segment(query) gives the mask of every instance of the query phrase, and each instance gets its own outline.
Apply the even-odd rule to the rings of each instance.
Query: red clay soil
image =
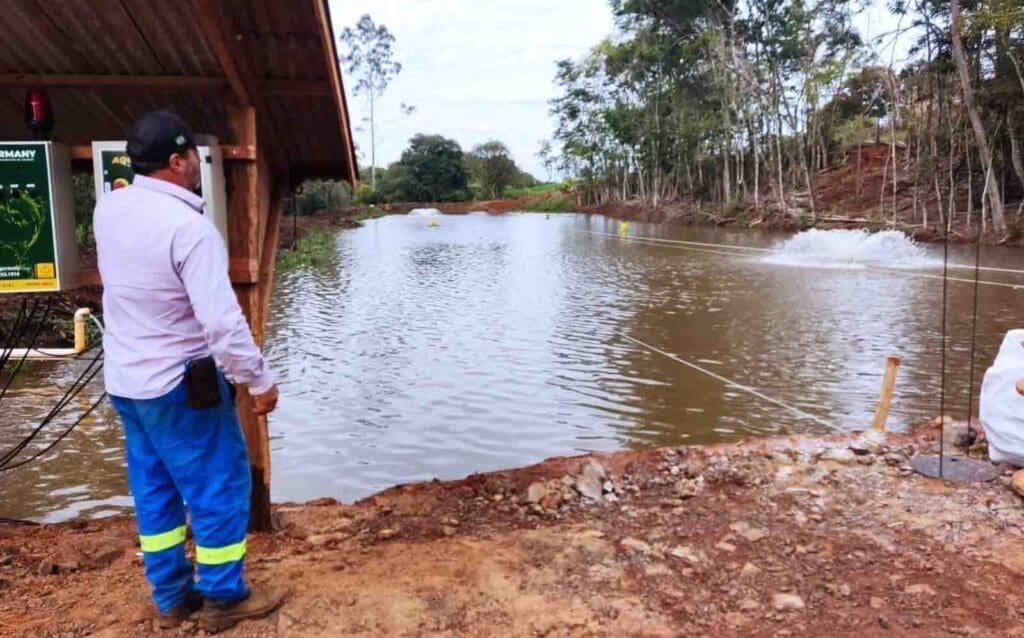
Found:
[[[990,484],[949,484],[911,474],[908,457],[935,444],[925,436],[790,438],[719,447],[684,447],[550,460],[532,467],[472,476],[464,480],[399,486],[350,506],[327,499],[302,505],[282,504],[274,509],[281,531],[250,536],[248,571],[252,580],[288,586],[292,593],[282,610],[266,620],[247,622],[226,633],[230,636],[874,636],[1023,635],[1024,509],[1005,476]],[[123,517],[36,527],[0,526],[0,634],[7,636],[202,636],[193,619],[179,630],[155,631],[131,518]]]
[[[891,148],[884,144],[872,144],[850,149],[846,158],[841,164],[820,173],[815,178],[815,204],[822,211],[850,216],[869,216],[883,206],[882,193],[886,193],[884,203],[885,208],[891,215],[892,195],[892,173]],[[899,214],[908,214],[912,211],[913,199],[907,197],[912,188],[912,183],[897,179],[897,209]],[[934,207],[934,193],[927,189],[922,189],[921,195],[929,206]],[[897,149],[898,158],[906,152],[901,149]],[[905,174],[904,166],[900,165],[900,174]],[[936,214],[935,223],[939,223]]]

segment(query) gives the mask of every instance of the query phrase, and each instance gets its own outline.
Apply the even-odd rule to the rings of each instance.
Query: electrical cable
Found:
[[[35,300],[32,308],[26,316],[25,312],[27,305],[27,299],[22,302],[20,311],[11,327],[6,339],[3,351],[0,351],[0,371],[2,371],[14,350],[14,345],[20,336],[24,326],[29,324],[37,306],[40,300]]]
[[[19,326],[24,316],[27,305],[27,299],[23,299],[9,331],[5,336],[3,346],[0,350],[0,369],[2,369],[5,358],[13,348],[16,333],[20,331]]]
[[[939,417],[940,421],[940,440],[938,465],[940,478],[944,477],[945,439],[945,411],[947,336],[948,281],[946,277],[948,270],[949,220],[944,224],[943,243],[943,275],[941,324],[941,380]]]
[[[79,416],[77,420],[52,442],[42,450],[32,456],[17,463],[0,466],[0,472],[5,471],[12,470],[27,464],[46,454],[65,438],[90,414],[108,397],[105,391],[96,401]]]
[[[973,306],[971,340],[969,364],[969,375],[968,394],[966,442],[968,450],[973,443],[977,435],[971,423],[972,418],[974,393],[973,384],[975,368],[975,360],[979,303],[979,272],[977,268],[980,264],[981,256],[981,242],[982,234],[980,226],[977,235],[975,250],[975,261],[976,267]]]
[[[61,399],[34,430],[13,448],[0,457],[0,471],[10,470],[24,465],[40,457],[48,452],[71,433],[88,415],[92,413],[107,396],[105,392],[69,427],[43,450],[24,460],[14,463],[13,461],[28,445],[59,413],[72,400],[77,397],[93,378],[97,375],[101,368],[93,369],[99,361],[102,354],[101,349],[65,393]],[[104,329],[99,320],[94,317],[94,321],[102,333]]]
[[[657,353],[720,381],[731,387],[744,391],[775,405],[783,408],[803,418],[832,429],[837,429],[834,424],[786,403],[770,397],[751,387],[741,384],[682,358],[627,335],[621,335],[626,339],[639,345],[653,352]]]
[[[0,471],[4,471],[11,463],[27,446],[59,413],[70,401],[74,399],[95,376],[99,373],[102,368],[95,367],[102,355],[101,350],[89,363],[73,384],[67,390],[64,395],[30,434],[12,448],[0,456]]]
[[[0,516],[0,524],[24,525],[29,526],[37,526],[40,524],[33,521],[26,520]]]
[[[13,380],[17,373],[21,368],[27,358],[29,351],[36,343],[44,325],[49,318],[52,310],[52,299],[46,301],[47,303],[42,318],[36,327],[35,331],[30,340],[28,349],[26,349],[18,363],[14,368],[0,392],[0,403],[2,401]]]

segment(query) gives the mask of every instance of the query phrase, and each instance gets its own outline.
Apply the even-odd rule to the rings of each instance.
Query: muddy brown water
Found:
[[[322,267],[280,273],[268,325],[267,355],[280,380],[281,401],[271,420],[274,499],[300,501],[325,495],[351,501],[395,484],[523,465],[556,455],[629,447],[731,441],[750,436],[864,428],[870,423],[887,354],[903,357],[889,424],[898,429],[939,413],[941,352],[942,246],[919,247],[832,235],[811,237],[780,255],[737,247],[774,249],[788,236],[631,223],[623,236],[617,219],[571,214],[470,215],[431,218],[417,215],[385,217],[336,236],[336,254]],[[102,516],[130,509],[120,428],[112,408],[106,405],[42,461],[0,475],[0,516],[55,521],[79,515]],[[84,364],[41,362],[20,373],[0,408],[0,450],[7,450],[48,410]],[[962,280],[949,282],[949,405],[953,415],[966,415],[974,285]],[[980,288],[975,388],[1006,330],[1019,327],[1024,289],[983,284]],[[628,336],[811,414],[829,425],[816,423],[637,344]],[[985,247],[982,263],[989,267],[1024,268],[1024,253]],[[96,382],[57,423],[64,424],[99,395]],[[1024,274],[986,271],[982,281],[1024,285]],[[952,263],[972,264],[972,247],[950,247]],[[949,276],[970,279],[972,271],[953,269]]]

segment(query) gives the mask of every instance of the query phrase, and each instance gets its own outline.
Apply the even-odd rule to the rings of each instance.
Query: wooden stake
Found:
[[[898,369],[901,363],[901,359],[897,356],[888,356],[886,363],[886,368],[884,376],[882,388],[879,397],[871,428],[873,430],[884,431],[892,400]]]

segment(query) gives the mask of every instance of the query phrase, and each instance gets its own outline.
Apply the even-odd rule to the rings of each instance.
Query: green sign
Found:
[[[103,192],[106,193],[129,185],[133,182],[134,174],[131,167],[131,162],[127,152],[119,151],[103,150],[101,154],[101,163],[103,171]]]
[[[57,288],[56,260],[49,174],[49,150],[47,144],[40,142],[0,144],[0,291],[26,291]]]
[[[107,193],[130,185],[134,179],[134,173],[131,166],[131,160],[126,151],[108,150],[102,150],[99,155],[103,173],[103,183],[102,192]],[[197,188],[196,193],[201,196],[201,188]]]

